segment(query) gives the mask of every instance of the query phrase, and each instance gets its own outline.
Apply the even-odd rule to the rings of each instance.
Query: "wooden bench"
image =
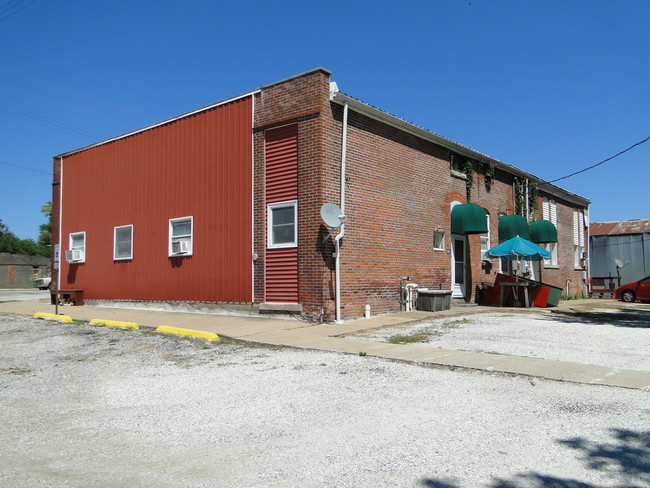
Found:
[[[617,276],[613,277],[609,276],[607,277],[591,277],[589,281],[588,293],[591,298],[605,298],[605,295],[608,295],[608,298],[614,298],[614,290],[620,286],[621,277]]]
[[[84,306],[84,295],[83,290],[56,290],[58,291],[51,290],[50,294],[51,296],[51,304],[54,305],[57,303],[57,297],[65,303],[71,303],[75,306]]]

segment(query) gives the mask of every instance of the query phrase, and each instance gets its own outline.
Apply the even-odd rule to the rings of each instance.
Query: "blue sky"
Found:
[[[328,68],[342,92],[549,181],[597,163],[650,136],[650,55],[650,1],[518,1],[514,0],[319,2],[302,1],[238,2],[148,0],[99,2],[28,0],[0,0],[0,219],[20,238],[35,238],[44,219],[39,207],[51,197],[51,168],[54,155],[139,128],[320,66]],[[650,218],[648,201],[650,141],[601,166],[557,184],[592,200],[591,222]]]

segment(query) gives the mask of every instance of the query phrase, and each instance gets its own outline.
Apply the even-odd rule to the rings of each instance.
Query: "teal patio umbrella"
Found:
[[[521,259],[526,260],[537,261],[551,258],[551,253],[545,249],[534,243],[520,237],[516,236],[486,251],[484,255],[485,258],[501,258],[512,261]]]
[[[512,261],[525,260],[534,261],[538,261],[551,258],[551,253],[545,249],[534,243],[520,237],[516,236],[486,251],[484,255],[485,258],[500,258]],[[541,265],[540,268],[540,275],[539,279],[541,283]]]

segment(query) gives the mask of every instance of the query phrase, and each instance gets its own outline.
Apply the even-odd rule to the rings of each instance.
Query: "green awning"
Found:
[[[535,243],[542,243],[557,242],[557,228],[553,223],[547,220],[539,220],[531,223],[530,226],[530,240]]]
[[[487,219],[485,210],[480,205],[470,203],[458,204],[453,207],[451,213],[451,232],[459,234],[478,234],[488,232],[487,225]]]
[[[499,218],[498,225],[498,229],[499,241],[502,242],[518,236],[524,239],[529,239],[530,235],[528,222],[521,215],[504,215]]]

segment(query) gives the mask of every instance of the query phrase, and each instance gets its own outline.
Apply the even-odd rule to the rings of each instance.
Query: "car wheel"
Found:
[[[627,290],[622,293],[622,300],[629,303],[634,302],[636,297],[635,296],[634,292],[630,290]]]

